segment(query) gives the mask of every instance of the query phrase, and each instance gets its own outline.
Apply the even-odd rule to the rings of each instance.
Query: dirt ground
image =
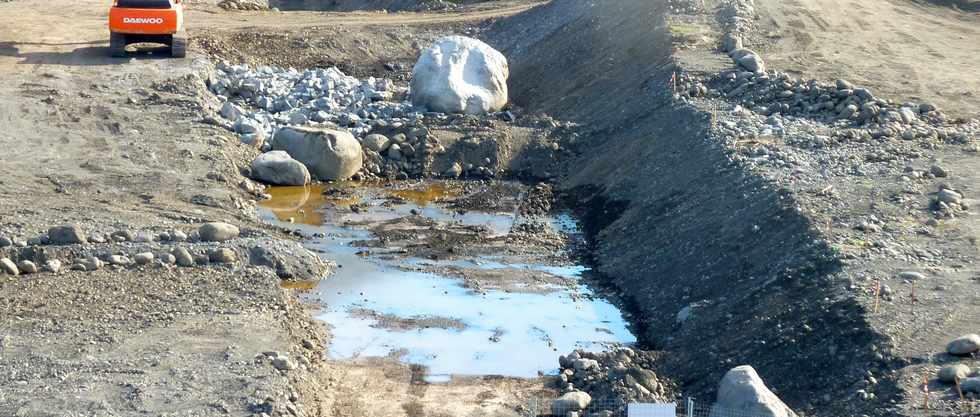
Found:
[[[980,60],[974,51],[977,40],[980,36],[980,13],[975,9],[970,13],[946,6],[914,1],[795,0],[791,1],[757,1],[760,42],[767,46],[762,48],[770,63],[781,70],[801,77],[828,79],[843,78],[896,100],[932,102],[956,116],[977,117],[980,112],[980,77],[975,76]]]
[[[336,65],[358,76],[382,75],[404,80],[418,50],[440,33],[463,33],[485,38],[511,58],[513,100],[522,112],[545,113],[577,123],[554,147],[577,156],[556,183],[586,218],[600,285],[627,311],[642,345],[662,349],[662,372],[686,395],[713,399],[720,375],[736,364],[751,363],[782,398],[808,415],[917,415],[925,376],[938,406],[957,408],[955,391],[935,381],[937,367],[955,360],[941,352],[949,338],[977,330],[980,223],[972,212],[937,222],[931,205],[939,185],[953,186],[974,202],[979,182],[975,136],[963,143],[923,140],[845,141],[841,132],[826,132],[834,146],[807,149],[785,138],[751,142],[800,162],[791,168],[743,164],[713,139],[719,124],[743,113],[726,99],[675,102],[666,88],[673,73],[713,74],[731,64],[717,49],[719,1],[692,2],[694,12],[667,11],[642,0],[552,1],[553,9],[525,1],[491,2],[440,13],[224,12],[209,2],[192,2],[187,18],[195,45],[188,60],[170,60],[148,52],[124,61],[107,58],[106,0],[0,1],[0,233],[27,246],[0,248],[0,256],[38,261],[151,251],[159,256],[186,245],[199,256],[218,248],[230,249],[239,259],[229,265],[203,260],[191,267],[146,265],[0,277],[0,416],[231,415],[389,416],[514,415],[531,395],[552,395],[542,379],[460,378],[448,384],[425,384],[418,369],[390,359],[325,361],[321,354],[330,334],[269,268],[257,267],[249,253],[261,238],[286,245],[298,236],[256,218],[256,187],[239,173],[255,153],[227,131],[202,122],[217,106],[201,81],[214,58],[260,65],[311,66]],[[757,0],[755,28],[745,42],[760,51],[772,69],[829,82],[841,77],[896,102],[911,100],[934,103],[954,118],[978,116],[980,18],[971,1],[849,0]],[[63,246],[38,245],[31,240],[66,222],[100,235],[128,229],[138,236],[125,242]],[[179,230],[191,235],[206,221],[224,221],[241,227],[241,237],[216,245],[137,239]],[[377,234],[409,242],[402,230],[421,225],[402,220],[377,227]],[[412,247],[416,254],[436,257],[460,242],[449,240]],[[459,203],[463,210],[505,203],[490,191]],[[534,129],[501,138],[492,155],[513,153],[510,142],[527,142]],[[899,272],[917,270],[928,277],[914,288]],[[891,289],[875,311],[873,288],[880,283]],[[459,239],[507,244],[464,229]],[[488,274],[473,278],[478,286],[502,285],[499,277]],[[946,177],[911,176],[935,165],[943,167]],[[293,368],[278,370],[271,359],[289,355]],[[514,171],[542,169],[532,160],[508,167]],[[678,321],[678,312],[690,306],[690,320]],[[898,156],[882,161],[873,158],[883,151]],[[558,125],[548,117],[533,122]]]
[[[266,268],[256,268],[244,262],[253,238],[293,239],[256,219],[252,186],[238,172],[255,154],[226,131],[201,122],[211,103],[199,76],[210,67],[197,47],[186,60],[165,59],[147,52],[125,61],[107,58],[107,1],[0,2],[0,126],[0,235],[29,240],[55,226],[74,222],[93,235],[125,230],[140,234],[180,230],[192,234],[203,221],[224,221],[241,227],[243,237],[220,245],[239,253],[239,261],[229,266],[206,263],[187,268],[168,266],[106,267],[94,272],[74,271],[0,277],[0,416],[247,415],[298,410],[299,415],[460,415],[470,408],[511,410],[531,388],[525,380],[478,378],[432,387],[413,379],[410,367],[400,364],[326,363],[320,359],[326,332]],[[339,45],[354,45],[388,27],[410,35],[419,23],[419,33],[456,32],[463,23],[519,12],[528,6],[509,2],[500,8],[430,14],[221,12],[213,6],[193,4],[187,18],[192,37],[219,30],[277,33],[287,27],[305,31],[322,25],[337,30]],[[179,246],[172,242],[128,243],[52,247],[2,248],[3,256],[40,262],[58,257],[64,262],[90,254],[129,253],[142,247],[159,255]],[[379,60],[408,59],[401,49],[381,52],[357,63],[380,66]],[[264,353],[288,354],[298,369],[278,371]],[[346,62],[355,53],[340,48],[319,50],[331,62]],[[446,397],[462,400],[445,404]]]

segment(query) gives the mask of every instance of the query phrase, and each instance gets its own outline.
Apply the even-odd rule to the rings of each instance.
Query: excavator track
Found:
[[[186,52],[188,41],[186,31],[180,31],[172,36],[171,45],[170,43],[171,52],[171,56],[175,58],[183,58],[186,56]]]
[[[112,57],[120,57],[118,58],[126,57],[126,50],[127,42],[125,34],[117,33],[114,32],[110,34],[109,52]]]

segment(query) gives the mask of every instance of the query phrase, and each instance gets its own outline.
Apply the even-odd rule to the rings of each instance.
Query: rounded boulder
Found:
[[[463,36],[447,36],[439,39],[429,48],[423,52],[413,69],[411,84],[412,105],[436,112],[451,113],[482,114],[501,110],[508,103],[508,93],[507,80],[509,76],[509,68],[506,58],[498,51],[481,41]]]
[[[251,165],[252,171],[252,178],[256,180],[267,184],[278,185],[299,186],[308,184],[311,180],[311,174],[304,164],[294,159],[286,151],[271,151],[260,155],[253,160]]]
[[[363,162],[361,144],[349,133],[345,131],[311,127],[285,127],[275,133],[272,143],[272,150],[285,151],[289,156],[305,165],[312,177],[325,181],[345,180],[351,177],[361,169]]]

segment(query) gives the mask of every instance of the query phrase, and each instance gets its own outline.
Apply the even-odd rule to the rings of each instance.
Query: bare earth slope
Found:
[[[408,367],[400,364],[325,363],[321,360],[325,333],[280,285],[280,279],[268,269],[249,266],[248,251],[260,238],[285,245],[287,237],[255,220],[254,195],[243,187],[240,171],[255,153],[231,134],[201,121],[214,106],[201,78],[210,68],[197,49],[186,60],[171,60],[145,53],[127,61],[107,58],[107,2],[99,0],[18,1],[0,2],[0,216],[0,235],[24,241],[45,234],[50,226],[77,223],[88,234],[127,231],[148,237],[176,230],[192,235],[204,221],[223,221],[239,225],[243,236],[222,244],[183,244],[169,241],[44,245],[0,248],[0,257],[39,262],[60,258],[66,271],[15,276],[0,274],[0,416],[115,416],[122,415],[225,416],[283,415],[291,406],[302,415],[394,415],[427,409],[465,415],[467,406],[489,412],[506,408],[541,385],[540,381],[474,379],[427,389],[419,387]],[[205,30],[238,29],[274,33],[288,27],[303,31],[319,25],[356,29],[367,23],[400,27],[420,22],[432,24],[474,21],[521,11],[522,7],[431,15],[223,12],[212,6],[195,5],[187,16],[192,37]],[[155,266],[104,267],[97,272],[67,271],[70,263],[91,255],[102,256],[150,251],[158,257],[184,245],[199,256],[220,246],[234,251],[239,261],[228,266],[199,260],[194,267]],[[283,372],[274,368],[265,352],[288,354],[298,369]],[[484,392],[492,388],[499,395],[490,399]],[[346,59],[338,53],[325,59]],[[446,397],[460,399],[445,405]]]
[[[935,407],[953,408],[956,390],[935,381],[937,367],[956,360],[943,352],[947,341],[960,334],[977,332],[978,223],[974,210],[951,219],[937,218],[933,203],[938,186],[954,187],[975,199],[978,170],[976,129],[953,141],[927,137],[909,142],[893,135],[872,140],[847,140],[851,126],[804,119],[804,130],[780,136],[738,129],[750,121],[767,121],[716,91],[706,99],[671,98],[671,75],[714,76],[732,62],[717,50],[722,26],[716,20],[726,2],[669,2],[677,10],[694,10],[684,15],[657,8],[659,3],[635,1],[556,2],[498,23],[485,36],[511,58],[513,90],[517,104],[582,123],[581,136],[569,144],[580,153],[561,185],[580,200],[595,238],[598,269],[635,315],[633,322],[648,345],[665,351],[662,371],[677,381],[683,393],[711,402],[721,375],[733,366],[750,363],[789,405],[812,416],[917,414],[923,376],[929,378]],[[756,26],[745,44],[761,51],[772,69],[830,82],[843,77],[899,103],[908,100],[933,102],[955,116],[976,115],[977,55],[976,15],[929,4],[882,0],[862,3],[756,1]],[[911,283],[899,274],[904,271],[921,271],[929,281],[918,283],[913,302]],[[872,296],[877,281],[887,290],[875,313]],[[823,147],[800,144],[815,134],[831,138]],[[943,179],[927,175],[934,165],[948,171]],[[765,162],[783,158],[792,162],[780,165]],[[881,12],[854,14],[858,7]],[[814,38],[804,46],[796,39]]]

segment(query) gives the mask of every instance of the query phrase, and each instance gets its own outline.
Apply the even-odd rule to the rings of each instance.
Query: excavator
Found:
[[[184,29],[183,14],[184,5],[182,0],[114,0],[109,15],[110,43],[110,54],[114,57],[127,57],[126,49],[129,44],[142,43],[154,43],[168,46],[172,57],[181,58],[185,57],[188,40]]]

